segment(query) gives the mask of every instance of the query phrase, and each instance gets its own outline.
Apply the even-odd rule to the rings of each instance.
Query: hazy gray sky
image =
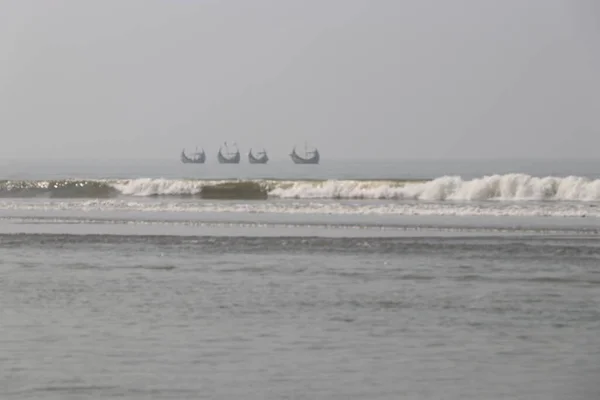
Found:
[[[159,0],[4,0],[0,2],[0,157],[37,157],[154,158],[177,157],[181,148],[201,145],[213,153],[223,141],[236,141],[244,152],[249,147],[266,147],[273,157],[286,156],[292,145],[307,142],[320,148],[323,157],[552,157],[598,157],[600,146],[600,7],[594,0],[286,0],[189,1]]]

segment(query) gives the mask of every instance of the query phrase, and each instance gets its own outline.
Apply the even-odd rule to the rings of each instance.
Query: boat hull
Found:
[[[248,156],[248,160],[250,164],[266,164],[269,160],[269,159],[266,153],[262,153],[264,154],[260,157],[256,157],[251,153],[253,152],[249,152]]]
[[[319,164],[320,160],[320,154],[316,151],[315,151],[313,156],[308,158],[304,158],[300,156],[294,151],[290,154],[290,156],[292,160],[295,164]]]
[[[230,158],[228,158],[222,155],[222,154],[220,150],[217,156],[218,162],[221,164],[239,164],[241,158],[240,155],[239,150],[236,154]]]
[[[181,162],[185,164],[204,164],[206,160],[206,156],[204,152],[200,153],[198,157],[193,158],[187,157],[183,151],[181,154]]]

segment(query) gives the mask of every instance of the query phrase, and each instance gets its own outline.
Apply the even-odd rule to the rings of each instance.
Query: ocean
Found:
[[[0,161],[0,303],[3,309],[0,330],[0,398],[5,399],[452,399],[600,399],[600,186],[600,160],[536,160],[322,161],[320,165],[295,165],[288,160],[274,160],[265,165],[219,165],[209,158],[205,165],[181,164],[176,157],[172,160]]]

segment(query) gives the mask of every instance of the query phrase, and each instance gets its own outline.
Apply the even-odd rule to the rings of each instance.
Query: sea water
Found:
[[[2,398],[79,399],[83,398],[232,399],[600,399],[600,394],[600,163],[591,161],[454,161],[440,162],[326,161],[316,166],[297,166],[282,160],[265,165],[184,165],[174,161],[122,162],[3,162],[0,168],[0,298],[2,309],[0,332],[0,394]]]

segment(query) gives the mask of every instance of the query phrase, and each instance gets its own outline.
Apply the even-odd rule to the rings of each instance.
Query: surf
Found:
[[[600,202],[600,179],[591,179],[579,176],[557,177],[553,176],[537,177],[525,174],[485,175],[475,179],[464,179],[459,176],[444,176],[429,180],[282,180],[268,179],[246,180],[212,180],[145,178],[108,180],[97,180],[91,179],[39,181],[34,180],[0,181],[0,197],[97,198],[174,196],[218,200],[236,199],[241,200],[291,199],[383,200],[436,202],[527,201]]]

